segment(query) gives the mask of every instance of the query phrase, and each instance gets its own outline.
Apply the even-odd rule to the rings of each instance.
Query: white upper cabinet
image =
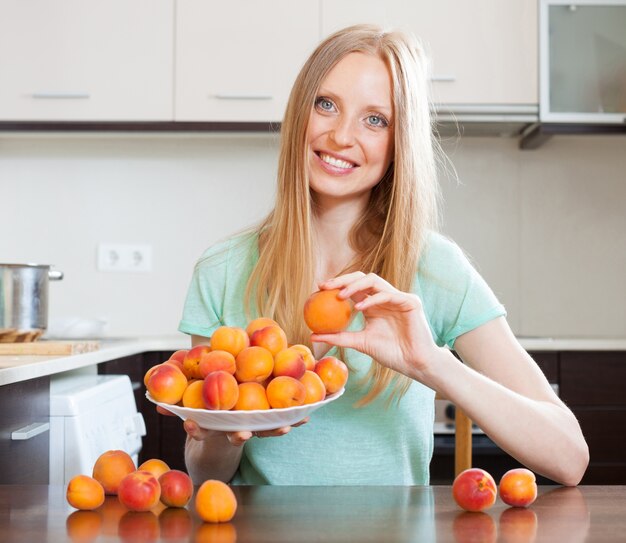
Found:
[[[0,0],[0,120],[122,121],[173,120],[173,54],[174,0]]]
[[[432,61],[433,90],[435,102],[443,104],[463,104],[479,106],[507,105],[518,106],[538,103],[538,62],[537,58],[538,40],[537,5],[535,0],[414,0],[410,2],[403,0],[321,0],[322,32],[324,36],[342,27],[358,23],[374,23],[411,31],[421,39],[429,51]]]
[[[176,63],[175,120],[180,121],[281,121],[290,90],[300,68],[319,40],[319,5],[317,1],[303,0],[231,0],[227,2],[212,0],[177,0],[176,23]]]

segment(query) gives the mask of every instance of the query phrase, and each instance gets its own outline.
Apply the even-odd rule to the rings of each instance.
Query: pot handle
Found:
[[[58,280],[62,280],[64,276],[64,275],[62,271],[54,270],[49,270],[48,273],[48,279],[57,281]]]

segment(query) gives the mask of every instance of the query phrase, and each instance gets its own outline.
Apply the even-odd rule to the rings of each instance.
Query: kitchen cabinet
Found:
[[[317,43],[319,36],[319,24],[318,3],[301,0],[275,0],[260,2],[253,0],[238,0],[234,2],[223,2],[204,0],[178,0],[176,10],[176,84],[175,117],[176,121],[252,121],[277,122],[282,119],[289,92],[301,65]]]
[[[430,50],[432,60],[433,92],[435,102],[441,104],[464,104],[478,106],[494,105],[521,106],[538,103],[538,70],[537,51],[538,43],[537,2],[525,0],[479,0],[472,2],[463,2],[456,0],[415,0],[411,2],[400,0],[321,0],[321,28],[324,36],[340,28],[357,23],[371,23],[409,30],[418,36]]]
[[[0,484],[49,484],[49,377],[42,377],[2,386],[0,394]]]
[[[126,375],[130,377],[134,392],[137,409],[143,416],[147,432],[142,441],[142,448],[139,454],[139,463],[152,458],[158,458],[166,462],[173,469],[186,470],[184,463],[184,447],[186,436],[181,419],[176,416],[169,417],[161,415],[157,412],[154,404],[146,399],[145,394],[146,390],[143,381],[145,373],[153,366],[168,360],[172,352],[155,351],[137,354],[98,364],[98,374],[109,374]]]
[[[0,0],[0,120],[41,121],[112,121],[171,120],[173,116],[173,56],[174,0],[57,0],[53,2],[46,0]]]
[[[626,374],[626,351],[603,351],[571,352],[565,351],[560,354],[560,371],[561,397],[574,413],[578,419],[590,449],[590,464],[582,482],[586,484],[626,484],[626,396],[625,392]]]

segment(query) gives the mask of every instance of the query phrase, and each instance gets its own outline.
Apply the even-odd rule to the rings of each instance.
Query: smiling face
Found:
[[[380,180],[389,167],[393,156],[393,106],[391,77],[385,62],[377,56],[358,52],[349,54],[336,64],[321,83],[310,117],[307,132],[308,155],[310,186],[319,200],[327,199],[364,198]]]

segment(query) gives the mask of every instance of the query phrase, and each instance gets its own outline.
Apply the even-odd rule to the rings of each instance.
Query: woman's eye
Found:
[[[331,111],[334,107],[334,105],[332,101],[328,99],[323,97],[319,97],[316,101],[316,106],[325,111]]]
[[[371,126],[380,127],[384,127],[388,126],[388,122],[382,116],[376,115],[370,115],[367,117],[367,121]]]

